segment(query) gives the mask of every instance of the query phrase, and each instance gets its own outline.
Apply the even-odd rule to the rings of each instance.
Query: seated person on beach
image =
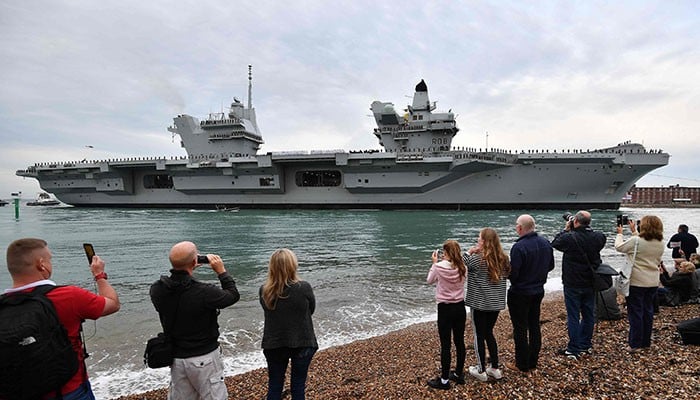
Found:
[[[696,284],[695,265],[689,261],[683,261],[673,274],[669,276],[668,272],[662,263],[659,265],[660,279],[663,286],[658,289],[659,299],[660,305],[667,306],[676,306],[687,303],[691,301],[697,301],[698,295]]]

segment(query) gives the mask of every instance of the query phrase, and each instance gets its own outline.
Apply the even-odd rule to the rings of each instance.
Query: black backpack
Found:
[[[66,330],[60,322],[52,302],[45,295],[56,287],[52,285],[42,285],[27,293],[22,292],[0,295],[0,399],[36,399],[48,393],[57,392],[57,397],[61,397],[60,390],[78,371],[78,358],[68,338]]]

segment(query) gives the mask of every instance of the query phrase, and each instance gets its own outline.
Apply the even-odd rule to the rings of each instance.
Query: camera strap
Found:
[[[595,265],[591,262],[587,252],[582,248],[577,238],[576,232],[572,230],[571,233],[574,240],[574,241],[579,249],[584,255],[588,264],[594,272],[597,267],[597,265]]]

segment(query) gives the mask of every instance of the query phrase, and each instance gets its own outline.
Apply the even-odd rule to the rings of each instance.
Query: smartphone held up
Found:
[[[89,264],[92,264],[92,260],[95,253],[94,249],[92,244],[88,243],[83,243],[83,247]]]

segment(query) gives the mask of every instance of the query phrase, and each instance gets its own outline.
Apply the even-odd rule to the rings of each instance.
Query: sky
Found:
[[[227,106],[235,96],[247,103],[248,65],[253,65],[253,103],[265,143],[260,151],[379,149],[369,108],[373,100],[393,102],[399,111],[409,104],[416,84],[423,78],[439,111],[455,111],[460,130],[452,145],[509,149],[591,149],[611,146],[628,140],[671,153],[670,163],[639,180],[639,186],[700,186],[698,155],[700,136],[700,3],[696,1],[363,1],[160,1],[0,0],[0,198],[8,198],[11,192],[22,191],[24,197],[32,197],[41,189],[35,180],[15,176],[15,171],[40,162],[186,154],[167,130],[174,116],[184,113],[201,119]]]

